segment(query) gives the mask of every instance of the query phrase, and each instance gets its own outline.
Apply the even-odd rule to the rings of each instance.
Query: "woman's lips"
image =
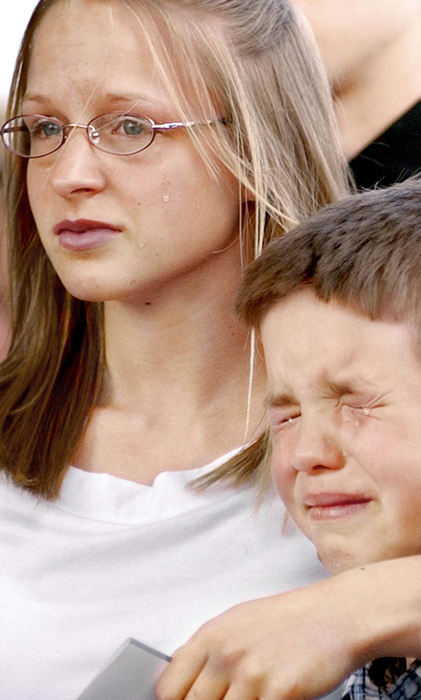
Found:
[[[319,494],[309,494],[303,498],[306,509],[313,520],[327,520],[340,518],[345,516],[357,514],[366,508],[373,500],[366,496],[358,494],[326,493]]]
[[[54,226],[54,234],[58,236],[60,246],[71,251],[84,251],[99,247],[105,243],[117,233],[122,230],[104,222],[80,219],[75,221],[65,220]]]

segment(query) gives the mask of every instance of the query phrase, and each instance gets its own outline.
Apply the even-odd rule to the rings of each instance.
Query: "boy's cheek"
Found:
[[[281,460],[282,459],[277,458],[277,452],[274,445],[271,464],[271,471],[272,481],[279,496],[284,502],[288,509],[295,506],[295,500],[294,496],[297,473],[295,469],[287,466],[288,462],[285,458]]]

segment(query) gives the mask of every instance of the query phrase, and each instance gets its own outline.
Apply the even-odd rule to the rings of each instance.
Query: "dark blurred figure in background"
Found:
[[[421,0],[307,0],[292,0],[308,19],[318,41],[331,83],[345,152],[359,188],[390,185],[394,182],[403,180],[421,170]]]

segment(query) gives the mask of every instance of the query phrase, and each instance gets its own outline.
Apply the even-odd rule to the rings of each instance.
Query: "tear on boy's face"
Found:
[[[300,290],[271,308],[263,318],[261,332],[267,365],[269,390],[268,403],[273,445],[272,470],[275,486],[297,524],[314,543],[323,563],[332,574],[369,562],[421,552],[421,365],[415,354],[413,337],[406,323],[373,321],[335,302],[323,303],[309,290]]]

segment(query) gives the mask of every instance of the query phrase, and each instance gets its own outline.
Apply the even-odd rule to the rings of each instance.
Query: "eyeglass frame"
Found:
[[[202,121],[170,122],[160,124],[156,124],[153,119],[145,115],[123,112],[112,112],[99,115],[90,120],[87,125],[75,123],[67,124],[63,124],[55,117],[49,118],[55,121],[60,124],[61,130],[61,143],[52,150],[40,155],[27,155],[17,152],[7,144],[4,135],[6,132],[5,127],[11,122],[19,118],[38,117],[43,117],[48,119],[47,115],[37,114],[21,114],[11,118],[2,124],[0,131],[0,135],[4,145],[7,150],[17,156],[26,159],[39,159],[50,155],[56,152],[66,143],[68,136],[67,132],[69,129],[82,128],[86,130],[86,134],[89,144],[102,152],[118,156],[127,156],[134,155],[147,149],[153,142],[158,131],[169,131],[179,128],[189,128],[197,126],[211,125],[218,122],[225,124],[226,120],[223,118]],[[128,153],[116,153],[102,148],[93,141],[94,133],[89,129],[94,129],[91,124],[100,118],[108,116],[121,116],[134,117],[138,119],[145,119],[150,125],[152,130],[151,139],[148,144]],[[16,127],[15,131],[21,131],[24,127],[20,128]]]

